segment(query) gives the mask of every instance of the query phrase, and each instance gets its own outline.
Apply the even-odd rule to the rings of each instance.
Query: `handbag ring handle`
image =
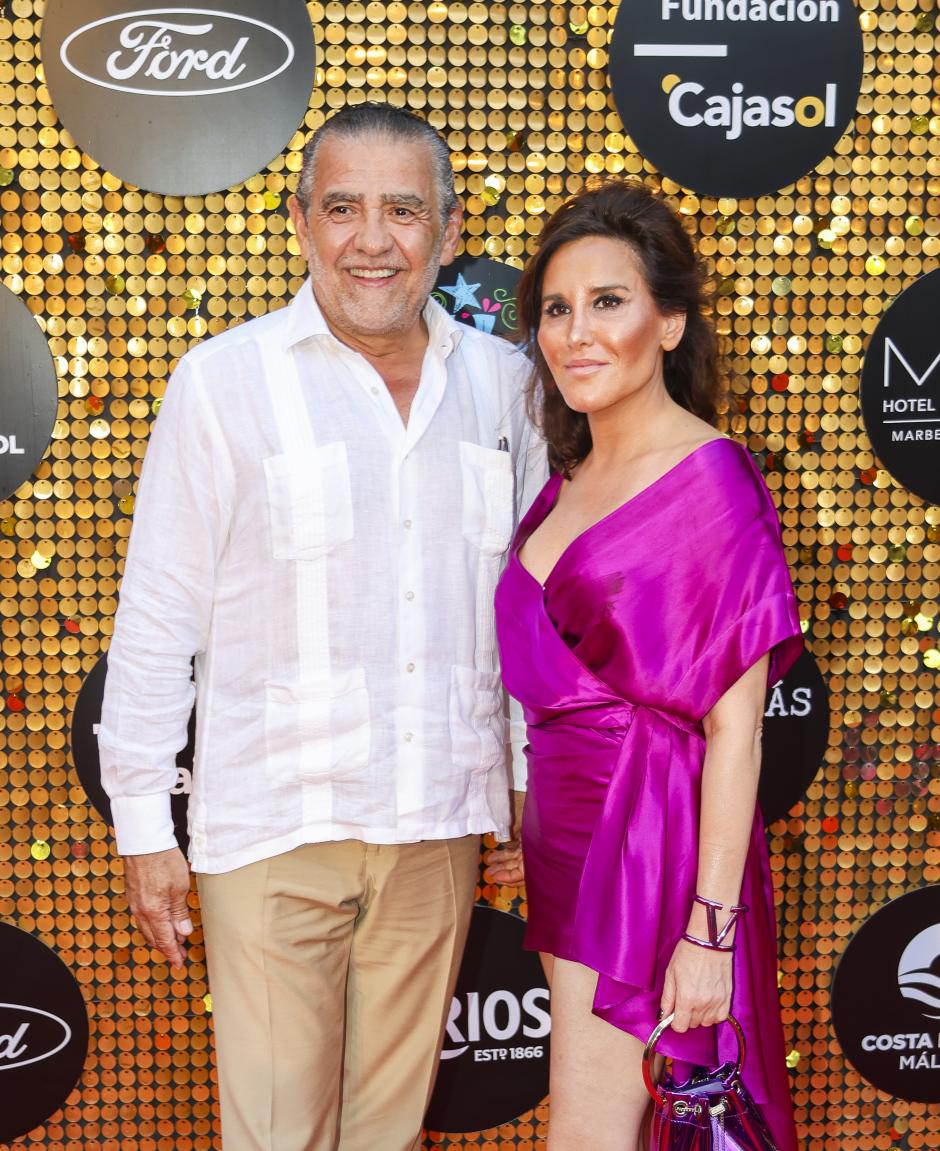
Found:
[[[655,1052],[656,1046],[665,1030],[670,1027],[675,1017],[674,1013],[667,1016],[660,1021],[647,1041],[643,1054],[642,1065],[644,1084],[655,1102],[661,1104],[665,1102],[665,1098],[659,1090],[652,1074],[652,1059]],[[740,1024],[730,1013],[725,1020],[732,1028],[736,1036],[738,1047],[735,1074],[740,1074],[746,1057],[746,1039]]]

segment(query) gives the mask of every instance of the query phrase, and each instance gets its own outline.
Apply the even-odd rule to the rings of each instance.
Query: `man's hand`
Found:
[[[183,967],[185,960],[185,939],[193,930],[187,902],[190,888],[190,874],[188,865],[179,847],[159,852],[123,857],[125,872],[125,889],[131,912],[148,943],[163,953],[174,968]]]
[[[510,841],[486,853],[484,858],[486,865],[484,877],[487,882],[516,886],[524,884],[524,875],[523,858],[520,838],[523,808],[525,800],[525,792],[512,791],[512,828]]]

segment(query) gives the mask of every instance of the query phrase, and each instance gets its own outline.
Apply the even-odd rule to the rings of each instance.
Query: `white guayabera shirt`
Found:
[[[388,844],[508,829],[505,715],[493,624],[493,592],[515,525],[547,476],[544,447],[525,419],[522,388],[529,367],[523,355],[503,341],[460,325],[432,300],[424,311],[430,339],[407,428],[377,372],[330,333],[307,282],[288,307],[217,336],[187,353],[172,376],[146,455],[112,643],[99,738],[102,771],[122,855],[153,852],[174,846],[169,797],[192,706],[191,659],[195,654],[197,736],[190,818],[192,865],[197,872],[224,872],[304,843],[349,838]]]

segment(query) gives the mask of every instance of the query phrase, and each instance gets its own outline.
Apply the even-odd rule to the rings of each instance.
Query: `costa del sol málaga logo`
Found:
[[[898,971],[899,990],[903,997],[918,1004],[922,1014],[931,1019],[940,1019],[940,977],[932,969],[940,957],[940,922],[925,929],[912,939],[901,956]]]

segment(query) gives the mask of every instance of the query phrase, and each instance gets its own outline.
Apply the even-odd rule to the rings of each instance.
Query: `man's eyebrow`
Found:
[[[417,194],[401,192],[403,193],[392,193],[384,194],[381,198],[382,204],[389,205],[407,206],[417,209],[427,209],[427,202]]]
[[[339,202],[346,203],[361,203],[363,198],[361,194],[347,192],[340,190],[334,190],[325,194],[320,203],[322,208],[328,208]]]
[[[413,193],[400,192],[383,194],[380,199],[383,205],[392,205],[409,207],[419,210],[426,210],[428,206],[426,201],[418,195]],[[321,208],[328,209],[338,203],[362,204],[364,198],[361,193],[346,192],[342,190],[334,190],[325,194],[320,203]]]

